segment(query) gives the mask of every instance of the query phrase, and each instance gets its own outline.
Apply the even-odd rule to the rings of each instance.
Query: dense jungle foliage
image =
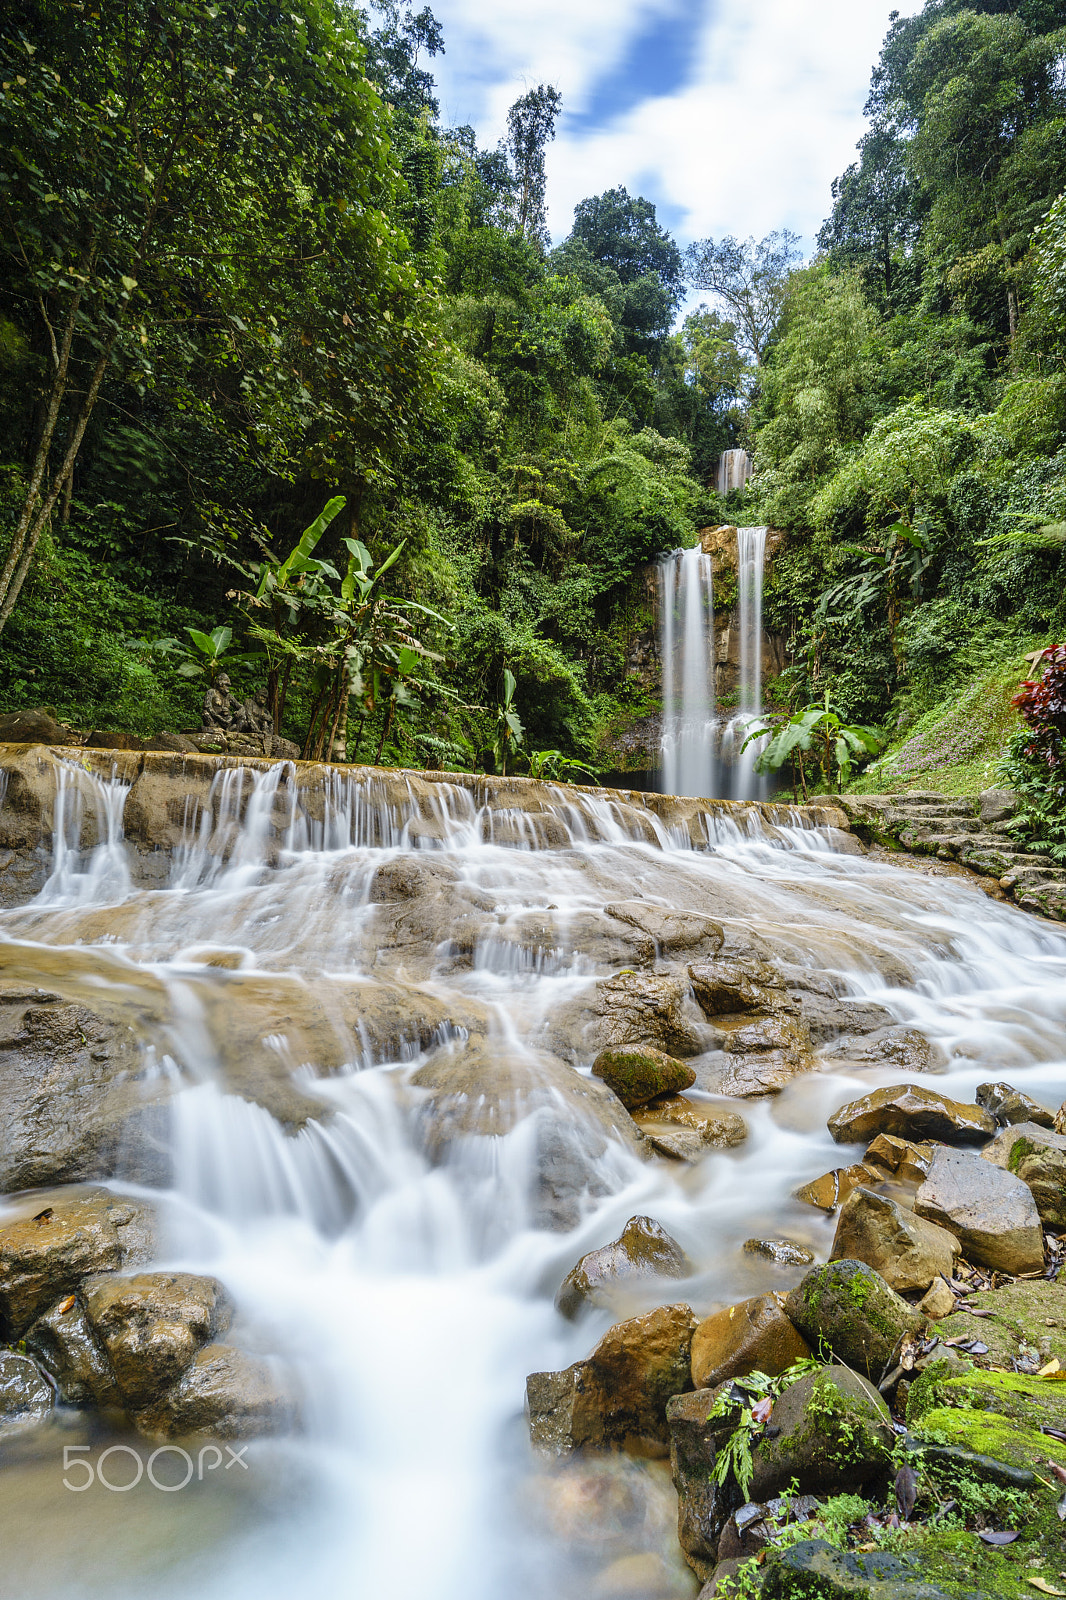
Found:
[[[226,666],[240,694],[267,683],[279,727],[311,753],[333,748],[353,759],[466,767],[542,749],[614,767],[612,735],[655,709],[655,676],[632,668],[651,615],[646,563],[713,522],[771,523],[790,532],[767,587],[767,624],[788,636],[795,663],[769,693],[793,710],[830,696],[845,721],[881,727],[894,742],[875,782],[908,781],[939,766],[976,781],[1019,724],[1010,706],[1024,654],[1066,634],[1066,0],[930,0],[915,18],[894,18],[873,77],[859,159],[836,182],[815,259],[801,265],[794,235],[700,241],[682,254],[647,200],[618,187],[578,205],[568,237],[552,249],[545,208],[544,158],[561,106],[546,84],[516,101],[497,150],[440,121],[431,68],[445,42],[430,10],[298,0],[282,12],[259,0],[98,1],[14,0],[0,42],[0,694],[5,708],[48,703],[77,727],[196,727],[206,677]],[[755,479],[724,503],[709,488],[719,452],[740,442],[754,452]],[[1019,734],[1010,748],[1018,781],[1040,761]],[[708,299],[677,325],[686,283]],[[229,644],[216,660],[188,629]]]

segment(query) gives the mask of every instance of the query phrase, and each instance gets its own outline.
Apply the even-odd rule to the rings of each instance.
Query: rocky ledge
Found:
[[[1055,1117],[1007,1083],[988,1083],[968,1105],[915,1085],[887,1086],[837,1109],[828,1124],[835,1141],[861,1149],[861,1158],[810,1181],[796,1197],[838,1218],[829,1260],[820,1264],[789,1241],[749,1241],[744,1247],[779,1263],[793,1286],[700,1313],[682,1297],[609,1327],[588,1355],[564,1371],[532,1374],[527,1381],[527,1410],[533,1447],[560,1472],[609,1455],[668,1459],[678,1499],[678,1537],[685,1561],[703,1585],[699,1600],[722,1596],[954,1600],[1061,1593],[1066,1553],[1066,1282],[1066,1104]],[[681,1289],[691,1270],[683,1249],[653,1218],[633,1217],[619,1238],[583,1257],[565,1277],[556,1304],[570,1318],[621,1306],[636,1280],[671,1279]],[[661,1594],[683,1594],[675,1579]]]

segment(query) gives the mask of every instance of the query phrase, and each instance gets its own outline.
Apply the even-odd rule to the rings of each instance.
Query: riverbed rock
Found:
[[[795,1199],[830,1213],[844,1202],[853,1190],[860,1187],[869,1187],[882,1181],[884,1177],[883,1171],[869,1163],[858,1163],[846,1168],[836,1168],[818,1177],[795,1191]]]
[[[198,1350],[178,1381],[151,1405],[136,1413],[137,1430],[155,1440],[198,1434],[224,1440],[248,1439],[285,1432],[297,1418],[298,1402],[292,1387],[278,1362],[250,1355],[238,1348],[211,1342]]]
[[[919,1217],[887,1196],[859,1187],[851,1193],[841,1209],[830,1255],[831,1260],[849,1259],[862,1261],[879,1273],[889,1287],[902,1294],[914,1291],[925,1291],[938,1275],[951,1277],[955,1260],[961,1253],[961,1246],[956,1236],[946,1229]]]
[[[860,1372],[876,1384],[880,1382],[906,1337],[916,1335],[923,1325],[923,1318],[865,1263],[855,1260],[837,1260],[813,1268],[783,1302],[785,1311],[815,1352],[828,1351],[839,1361]]]
[[[606,915],[639,930],[651,940],[657,957],[674,958],[690,953],[713,953],[721,948],[725,937],[721,924],[700,913],[670,909],[641,900],[610,903],[604,909]]]
[[[1021,1179],[971,1153],[940,1147],[935,1151],[930,1171],[915,1198],[915,1212],[957,1235],[969,1259],[1013,1275],[1038,1271],[1044,1266],[1043,1237],[1039,1214],[1031,1192]]]
[[[934,1330],[944,1339],[977,1337],[988,1349],[980,1358],[983,1363],[1032,1374],[1055,1358],[1066,1371],[1066,1286],[1060,1283],[1038,1279],[1009,1282],[994,1290],[980,1291],[964,1296],[963,1305],[981,1313],[976,1319],[963,1307],[940,1314]]]
[[[12,1431],[41,1422],[47,1417],[54,1405],[54,1392],[44,1373],[35,1361],[27,1355],[4,1349],[0,1354],[0,1438]]]
[[[627,1110],[642,1106],[662,1095],[675,1096],[696,1082],[696,1074],[687,1064],[651,1047],[646,1046],[639,1049],[609,1049],[600,1052],[592,1064],[592,1074],[604,1082],[618,1097]]]
[[[1066,1430],[1066,1396],[1061,1395],[1062,1385],[1014,1372],[990,1371],[937,1360],[914,1381],[907,1397],[907,1421],[916,1441],[931,1440],[936,1448],[946,1445],[978,1459],[971,1469],[975,1476],[1009,1482],[1010,1469],[1048,1477],[1047,1459],[1066,1464],[1066,1443],[1041,1429]],[[1007,1467],[1007,1474],[996,1473],[996,1464]],[[982,1471],[981,1458],[988,1464]]]
[[[699,1053],[705,1046],[705,1037],[697,1028],[687,981],[676,971],[625,971],[596,983],[593,1007],[596,1018],[588,1032],[597,1053],[602,1050],[649,1046],[673,1056],[687,1057]]]
[[[996,1132],[994,1118],[984,1108],[957,1102],[922,1086],[903,1084],[879,1089],[841,1107],[830,1117],[827,1124],[834,1139],[841,1143],[869,1140],[881,1132],[912,1140],[937,1140],[951,1144],[981,1144]]]
[[[618,1239],[583,1256],[567,1275],[556,1296],[555,1306],[564,1316],[572,1318],[588,1307],[612,1307],[620,1291],[637,1280],[661,1277],[681,1279],[693,1270],[682,1247],[652,1217],[638,1216],[630,1218]]]
[[[632,1113],[635,1124],[658,1153],[671,1158],[695,1162],[709,1150],[732,1148],[742,1144],[748,1137],[747,1125],[738,1113],[699,1104],[681,1095],[665,1095]]]
[[[998,1167],[1011,1172],[1024,1182],[1032,1192],[1042,1223],[1056,1229],[1066,1227],[1066,1137],[1034,1122],[1019,1122],[1006,1126],[981,1153],[982,1157]]]
[[[780,1266],[809,1266],[815,1261],[815,1254],[810,1248],[790,1239],[765,1239],[753,1238],[745,1241],[741,1248],[745,1254],[758,1256]]]
[[[694,1389],[712,1388],[727,1379],[743,1376],[757,1369],[773,1376],[783,1372],[796,1361],[810,1354],[810,1347],[782,1308],[781,1298],[773,1293],[755,1297],[721,1310],[700,1322],[692,1338],[691,1376]]]
[[[775,1551],[767,1558],[759,1588],[760,1600],[791,1600],[800,1596],[830,1597],[834,1600],[955,1600],[957,1589],[948,1590],[930,1579],[919,1558],[878,1550],[859,1553],[844,1550],[822,1539],[801,1540],[785,1551]],[[993,1600],[991,1595],[971,1589],[966,1590],[966,1600]]]
[[[883,1168],[901,1183],[921,1183],[926,1175],[932,1158],[933,1148],[931,1143],[905,1140],[889,1134],[879,1134],[867,1148],[864,1159],[867,1163]]]
[[[1054,1125],[1054,1113],[1008,1083],[997,1082],[980,1084],[975,1091],[975,1102],[989,1111],[1001,1126],[1020,1123],[1030,1123],[1051,1129]]]
[[[754,1097],[778,1092],[797,1075],[814,1069],[814,1055],[809,1029],[802,1018],[784,1014],[763,1017],[718,1019],[723,1032],[724,1064],[713,1082],[705,1075],[700,1076],[701,1087],[713,1088],[714,1092],[742,1098]]]
[[[805,1375],[789,1386],[774,1403],[771,1419],[774,1436],[766,1435],[753,1451],[752,1498],[763,1501],[796,1479],[805,1494],[844,1488],[853,1490],[887,1474],[895,1438],[888,1408],[873,1384],[848,1367],[835,1365]]]
[[[56,721],[53,708],[38,707],[0,715],[0,744],[15,744],[65,745],[72,742],[71,728]]]
[[[769,962],[753,958],[748,960],[728,959],[701,962],[689,966],[688,971],[696,999],[701,1009],[710,1020],[729,1014],[765,1011],[787,1002],[779,974]]]
[[[718,1486],[713,1475],[717,1450],[724,1439],[732,1430],[733,1422],[727,1415],[709,1420],[721,1389],[701,1389],[671,1398],[665,1410],[670,1437],[671,1472],[678,1495],[678,1536],[685,1558],[702,1582],[708,1581],[716,1566],[719,1540],[724,1526],[741,1499],[732,1484]]]
[[[73,1292],[59,1300],[31,1325],[25,1335],[25,1347],[37,1359],[53,1381],[62,1400],[69,1405],[80,1406],[92,1405],[104,1409],[122,1409],[123,1401],[107,1358],[88,1323],[83,1307]]]
[[[689,1306],[676,1303],[625,1321],[609,1329],[588,1358],[561,1372],[533,1373],[527,1379],[527,1410],[533,1446],[551,1455],[566,1455],[578,1448],[619,1449],[640,1457],[665,1457],[669,1440],[665,1411],[668,1399],[688,1388],[691,1340],[698,1321]]]
[[[948,1317],[953,1311],[955,1306],[955,1295],[943,1277],[938,1276],[931,1284],[929,1288],[918,1303],[918,1308],[922,1315],[932,1320]]]
[[[90,1328],[106,1354],[123,1400],[130,1410],[145,1408],[176,1383],[203,1345],[228,1329],[233,1309],[226,1291],[216,1278],[191,1274],[153,1272],[135,1275],[104,1274],[84,1281],[79,1292]]]
[[[0,1228],[0,1316],[5,1337],[16,1340],[36,1318],[59,1299],[73,1292],[87,1275],[114,1270],[148,1260],[152,1249],[153,1213],[149,1206],[95,1187],[65,1191],[42,1191],[19,1198],[20,1214]]]
[[[1007,1171],[1016,1171],[1016,1164],[1012,1159],[1012,1153],[1018,1145],[1020,1158],[1022,1149],[1047,1148],[1066,1155],[1066,1137],[1043,1125],[1024,1121],[1005,1125],[980,1152],[981,1158]]]
[[[130,1026],[114,1021],[83,1004],[66,1003],[58,995],[0,986],[0,1190],[11,1191],[118,1176],[148,1183],[164,1182],[169,1171],[163,1103],[171,1091],[163,1078],[148,1078],[137,1038]],[[62,964],[62,953],[49,959]]]

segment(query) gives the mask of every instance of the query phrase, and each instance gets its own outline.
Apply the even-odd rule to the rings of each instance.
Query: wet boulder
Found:
[[[89,1327],[107,1357],[125,1406],[135,1411],[150,1405],[165,1391],[172,1387],[193,1361],[202,1345],[228,1330],[233,1310],[227,1294],[217,1279],[192,1274],[154,1272],[130,1276],[107,1274],[85,1280],[79,1292]]]
[[[1011,1085],[1003,1082],[979,1084],[975,1092],[976,1103],[989,1111],[1000,1126],[1022,1123],[1034,1124],[1051,1129],[1054,1125],[1054,1114],[1045,1107]]]
[[[778,971],[768,962],[757,959],[744,960],[722,959],[691,965],[688,970],[696,1000],[706,1017],[713,1020],[725,1015],[768,1011],[780,1006],[790,1006]]]
[[[692,1338],[692,1382],[695,1389],[712,1388],[726,1380],[743,1376],[757,1369],[774,1376],[783,1372],[796,1361],[810,1354],[809,1345],[783,1310],[780,1297],[772,1293],[752,1298],[714,1313],[699,1324]]]
[[[586,1033],[589,1043],[595,1051],[648,1045],[674,1056],[688,1057],[706,1048],[708,1032],[691,998],[686,978],[674,971],[650,971],[624,971],[596,983]]]
[[[603,1081],[618,1097],[627,1110],[632,1110],[665,1095],[675,1096],[695,1083],[697,1075],[687,1064],[651,1047],[646,1046],[638,1049],[609,1049],[600,1052],[592,1066],[592,1075]]]
[[[733,1429],[733,1421],[726,1415],[711,1418],[721,1390],[704,1388],[672,1397],[666,1408],[672,1478],[678,1494],[678,1538],[688,1563],[704,1583],[715,1570],[720,1535],[741,1498],[730,1483],[722,1487],[713,1478],[717,1452]]]
[[[652,1217],[637,1216],[630,1219],[618,1239],[583,1256],[567,1275],[556,1296],[555,1306],[565,1317],[574,1318],[586,1307],[612,1307],[620,1293],[636,1281],[662,1277],[682,1279],[693,1270],[683,1249]]]
[[[58,1301],[26,1331],[25,1344],[54,1382],[62,1400],[69,1405],[122,1409],[123,1401],[107,1358],[86,1318],[84,1310],[76,1295],[72,1293]]]
[[[981,1144],[995,1133],[995,1122],[991,1114],[982,1107],[957,1102],[922,1086],[905,1084],[879,1089],[841,1107],[828,1120],[828,1127],[834,1139],[841,1143],[871,1140],[877,1134],[886,1133],[910,1140],[938,1140],[948,1144]]]
[[[792,1600],[799,1596],[831,1596],[838,1600],[922,1600],[954,1600],[957,1593],[954,1584],[950,1590],[930,1580],[919,1558],[877,1550],[860,1554],[844,1550],[822,1539],[801,1540],[786,1550],[772,1553],[766,1562],[759,1588],[760,1600]],[[990,1596],[971,1589],[967,1591],[967,1600],[992,1600]]]
[[[1038,1210],[1031,1191],[1021,1179],[973,1154],[941,1147],[935,1151],[928,1175],[915,1197],[915,1212],[955,1234],[969,1259],[1013,1275],[1039,1271],[1044,1263],[1043,1236]]]
[[[980,1154],[996,1166],[1013,1173],[1030,1188],[1042,1222],[1055,1229],[1066,1227],[1066,1137],[1032,1121],[1008,1125]]]
[[[927,1174],[932,1157],[933,1147],[929,1142],[915,1142],[898,1138],[888,1134],[880,1134],[868,1146],[864,1158],[865,1162],[884,1169],[892,1178],[902,1183],[921,1183]]]
[[[224,1440],[248,1439],[285,1432],[296,1419],[298,1403],[291,1384],[277,1361],[264,1359],[224,1344],[210,1343],[199,1349],[176,1383],[150,1405],[138,1412],[135,1419],[139,1431],[151,1438],[163,1439],[201,1434]]]
[[[882,1170],[869,1163],[858,1163],[846,1168],[833,1169],[795,1190],[795,1199],[827,1212],[831,1212],[841,1205],[857,1187],[868,1187],[882,1181],[885,1175]]]
[[[779,1266],[808,1266],[814,1263],[815,1255],[810,1248],[790,1239],[765,1239],[753,1238],[745,1241],[741,1249],[747,1254],[758,1256]]]
[[[1011,1483],[1012,1473],[1030,1477],[1034,1469],[1046,1479],[1048,1459],[1061,1465],[1066,1463],[1066,1444],[1054,1435],[1066,1432],[1066,1398],[1058,1392],[1063,1386],[1013,1372],[983,1370],[940,1361],[932,1363],[911,1386],[907,1403],[907,1421],[916,1443],[923,1451],[948,1449],[964,1456],[958,1465],[975,1476]]]
[[[527,1380],[527,1407],[531,1438],[535,1447],[552,1455],[565,1455],[578,1448],[619,1449],[640,1457],[665,1457],[669,1441],[665,1409],[670,1398],[688,1388],[691,1339],[698,1320],[689,1306],[675,1303],[627,1320],[609,1329],[588,1358],[561,1372],[534,1373]]]
[[[47,1308],[76,1289],[86,1275],[115,1270],[148,1260],[152,1246],[153,1216],[150,1206],[98,1189],[87,1188],[68,1191],[45,1191],[19,1198],[20,1214],[0,1228],[0,1316],[5,1336],[15,1340]]]
[[[720,1020],[724,1063],[717,1073],[703,1072],[700,1077],[700,1086],[718,1093],[744,1098],[776,1093],[796,1076],[813,1068],[814,1060],[812,1043],[807,1025],[801,1018],[786,1014]]]
[[[14,1351],[0,1351],[0,1438],[12,1431],[41,1422],[48,1416],[54,1406],[54,1391],[45,1374],[35,1361],[28,1356]]]
[[[837,1260],[814,1267],[784,1301],[784,1310],[814,1350],[828,1349],[838,1361],[864,1374],[876,1385],[889,1369],[905,1337],[916,1335],[923,1325],[923,1318],[868,1265],[856,1260]]]
[[[709,1150],[732,1148],[742,1144],[748,1137],[747,1125],[738,1113],[699,1104],[679,1094],[663,1096],[634,1111],[634,1122],[657,1152],[670,1158],[695,1162]]]
[[[787,1387],[774,1404],[766,1434],[753,1451],[752,1497],[761,1501],[784,1489],[795,1479],[804,1493],[858,1488],[887,1474],[895,1438],[888,1407],[872,1383],[845,1366],[831,1366],[805,1375]]]
[[[668,959],[684,955],[716,952],[723,946],[724,934],[721,924],[700,913],[669,909],[639,899],[609,904],[605,907],[605,914],[638,930],[652,942],[656,956]]]
[[[961,1253],[961,1244],[952,1232],[920,1217],[885,1195],[860,1187],[852,1192],[841,1209],[830,1255],[831,1260],[861,1260],[879,1273],[889,1287],[902,1294],[915,1290],[925,1291],[938,1275],[951,1277],[955,1260]]]

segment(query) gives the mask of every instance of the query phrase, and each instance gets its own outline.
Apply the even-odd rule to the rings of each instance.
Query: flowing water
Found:
[[[599,1476],[554,1476],[530,1457],[522,1413],[525,1376],[584,1356],[609,1318],[566,1325],[551,1305],[558,1282],[580,1254],[613,1238],[633,1213],[653,1214],[684,1246],[695,1267],[691,1281],[644,1286],[633,1309],[684,1298],[702,1312],[797,1277],[739,1251],[745,1237],[788,1234],[825,1253],[833,1225],[791,1199],[793,1187],[842,1160],[825,1130],[825,1115],[854,1092],[901,1077],[839,1041],[778,1096],[743,1103],[750,1140],[692,1166],[642,1161],[621,1137],[582,1144],[585,1173],[570,1213],[546,1215],[535,1179],[544,1126],[568,1136],[581,1118],[570,1092],[588,1078],[587,1003],[599,980],[628,965],[617,932],[667,911],[717,920],[732,948],[822,983],[825,993],[876,1001],[934,1043],[944,1067],[934,1086],[967,1099],[982,1079],[1006,1077],[1052,1107],[1066,1095],[1066,932],[990,900],[974,882],[850,854],[846,838],[756,810],[705,817],[589,792],[550,790],[546,806],[486,809],[471,788],[438,783],[435,815],[358,774],[333,773],[314,825],[297,812],[283,769],[220,773],[209,815],[190,820],[165,888],[134,889],[121,829],[123,785],[98,783],[97,810],[112,820],[90,855],[78,854],[75,789],[62,796],[51,877],[37,901],[0,917],[5,978],[109,1005],[138,1023],[151,1069],[168,1091],[171,1174],[154,1194],[164,1220],[159,1265],[218,1274],[239,1305],[238,1339],[284,1360],[302,1390],[302,1425],[293,1438],[256,1442],[236,1470],[221,1469],[181,1492],[63,1488],[63,1443],[102,1449],[112,1438],[71,1411],[22,1441],[0,1476],[1,1592],[27,1600],[344,1597],[380,1600],[529,1600],[595,1594],[598,1570],[628,1552],[665,1551],[664,1577],[632,1591],[654,1600],[696,1592],[670,1552],[670,1502],[662,1464],[606,1464]],[[472,1072],[458,1119],[413,1078],[438,1066]],[[689,999],[682,1019],[702,1082],[712,1082],[721,1050]],[[286,1094],[314,1113],[285,1132],[263,1102]],[[672,954],[664,943],[645,970],[667,970]]]

